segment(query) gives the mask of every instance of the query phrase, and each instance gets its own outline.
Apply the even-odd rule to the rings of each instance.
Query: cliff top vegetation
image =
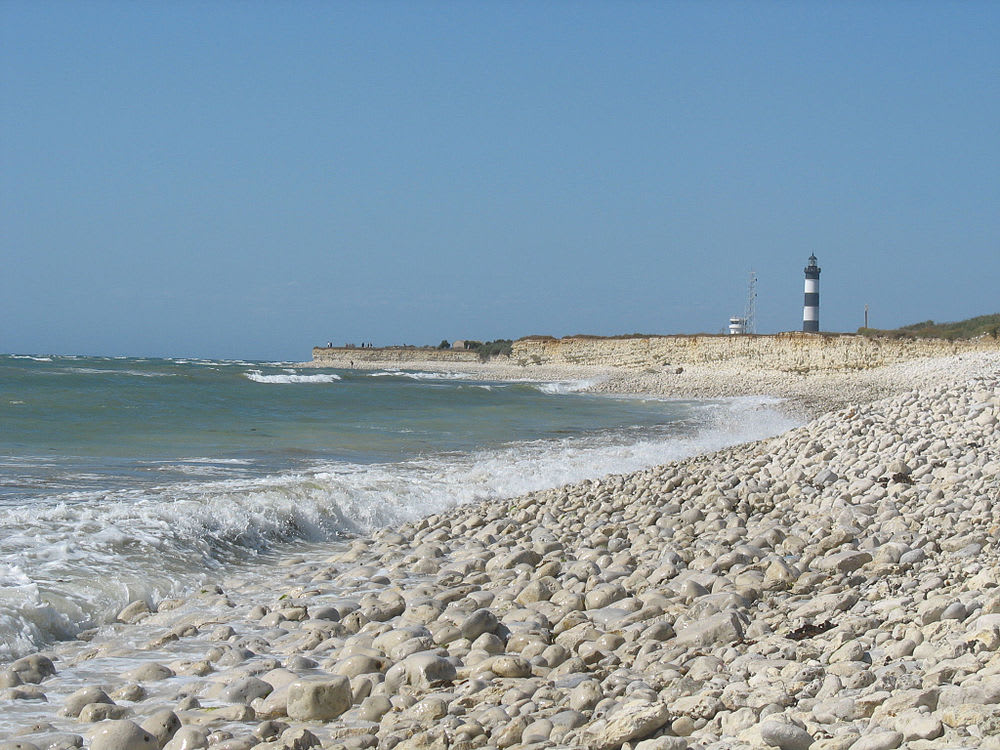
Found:
[[[871,337],[904,338],[938,338],[950,340],[957,340],[977,338],[983,336],[1000,337],[1000,313],[980,316],[957,322],[936,323],[930,320],[894,329],[887,330],[861,327],[857,330],[859,334]]]

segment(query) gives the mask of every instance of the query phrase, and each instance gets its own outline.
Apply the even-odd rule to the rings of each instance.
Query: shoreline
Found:
[[[927,386],[942,378],[953,379],[971,377],[989,363],[1000,359],[1000,352],[967,352],[953,356],[918,358],[872,368],[845,370],[827,370],[799,373],[767,368],[746,368],[738,363],[693,364],[669,366],[625,367],[555,364],[521,365],[509,358],[495,358],[486,362],[472,361],[453,362],[414,359],[402,362],[376,359],[354,362],[354,369],[364,371],[392,370],[461,373],[471,380],[537,382],[596,381],[579,390],[584,393],[706,399],[746,396],[767,396],[786,400],[788,413],[798,418],[811,419],[851,404],[874,401],[903,391]],[[349,369],[339,365],[310,361],[301,363],[300,367],[331,369]]]
[[[675,397],[778,396],[811,422],[781,435],[625,475],[612,475],[496,502],[462,506],[278,563],[273,587],[232,578],[182,600],[131,604],[87,646],[63,643],[40,655],[0,668],[0,701],[39,702],[35,720],[53,725],[18,738],[25,750],[54,746],[48,739],[96,733],[152,731],[168,749],[204,746],[213,731],[220,748],[344,747],[349,748],[515,747],[694,748],[892,748],[999,747],[1000,703],[1000,489],[1000,356],[969,354],[852,373],[735,373],[719,367],[629,371],[544,365],[530,367],[408,362],[397,369],[463,372],[485,380],[590,380],[589,392]],[[75,670],[94,682],[71,697],[61,675]],[[128,747],[94,735],[93,750]],[[109,683],[107,671],[136,664]]]

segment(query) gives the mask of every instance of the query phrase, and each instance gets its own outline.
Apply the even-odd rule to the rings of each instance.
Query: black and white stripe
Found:
[[[819,283],[820,269],[816,264],[816,255],[810,255],[809,264],[805,269],[805,277],[803,319],[803,332],[819,332]]]

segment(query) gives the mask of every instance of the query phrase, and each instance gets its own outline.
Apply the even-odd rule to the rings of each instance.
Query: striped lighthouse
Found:
[[[803,332],[819,332],[819,278],[821,269],[817,265],[814,253],[809,259],[809,265],[805,267],[804,307],[803,312]]]

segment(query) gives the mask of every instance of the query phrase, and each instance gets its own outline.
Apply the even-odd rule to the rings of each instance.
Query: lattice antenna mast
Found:
[[[757,276],[755,272],[751,270],[749,275],[748,290],[744,314],[745,322],[745,331],[749,334],[756,334],[756,303],[757,293],[756,288],[757,280]]]

